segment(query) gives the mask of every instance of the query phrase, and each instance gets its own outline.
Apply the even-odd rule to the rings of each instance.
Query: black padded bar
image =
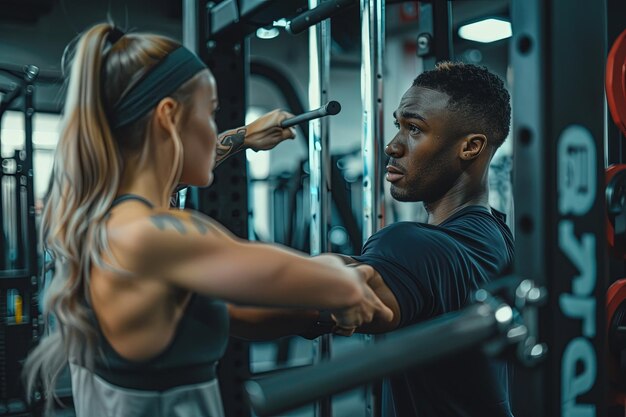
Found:
[[[497,322],[492,308],[486,304],[474,304],[462,310],[444,315],[432,320],[394,332],[381,342],[337,356],[328,361],[310,367],[285,371],[270,377],[247,381],[245,388],[254,411],[261,417],[273,415],[310,403],[320,398],[352,388],[410,368],[414,368],[480,345],[495,336],[498,332]]]
[[[341,110],[341,106],[339,102],[335,101],[330,101],[325,105],[319,108],[299,115],[288,119],[283,120],[280,124],[280,127],[286,128],[315,119],[326,116],[330,115],[334,115],[338,114]]]
[[[297,34],[318,23],[321,21],[330,17],[338,11],[348,6],[355,5],[359,2],[355,0],[331,0],[320,3],[322,4],[301,14],[291,20],[286,28],[287,31],[292,34]]]

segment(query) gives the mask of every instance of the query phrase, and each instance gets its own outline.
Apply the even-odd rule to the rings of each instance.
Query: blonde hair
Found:
[[[148,70],[181,44],[175,41],[161,36],[146,34],[126,34],[112,45],[107,38],[114,28],[112,24],[97,24],[78,37],[75,48],[67,47],[63,60],[73,55],[59,143],[56,150],[50,187],[41,222],[42,247],[51,255],[54,262],[54,276],[45,298],[44,315],[47,334],[27,358],[23,374],[28,395],[31,399],[40,382],[46,402],[46,411],[51,412],[57,378],[69,359],[92,368],[97,345],[97,334],[89,305],[89,280],[91,267],[111,268],[102,258],[112,259],[105,226],[108,213],[116,196],[124,170],[124,162],[128,156],[141,153],[140,164],[145,162],[148,147],[149,123],[153,110],[131,125],[112,131],[107,116],[116,103],[136,84]],[[173,132],[174,153],[167,189],[163,189],[163,202],[167,202],[181,175],[183,155],[182,143],[177,132]],[[183,103],[189,102],[194,85],[195,76],[170,96]],[[183,104],[183,120],[187,112]]]

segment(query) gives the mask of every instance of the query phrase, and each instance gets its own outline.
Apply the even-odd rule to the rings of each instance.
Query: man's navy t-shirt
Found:
[[[508,272],[512,266],[514,251],[513,238],[502,213],[479,206],[469,206],[456,213],[438,226],[409,222],[399,222],[380,230],[367,241],[360,256],[354,257],[357,261],[368,264],[376,269],[397,299],[400,309],[400,327],[408,326],[451,311],[458,310],[465,306],[472,292],[484,284]],[[479,353],[468,353],[387,379],[383,384],[382,417],[511,417],[508,393],[507,364],[486,358]]]

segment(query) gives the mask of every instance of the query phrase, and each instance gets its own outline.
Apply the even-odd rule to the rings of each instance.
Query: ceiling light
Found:
[[[270,27],[266,28],[260,27],[262,28],[258,28],[256,32],[256,36],[261,39],[271,39],[277,37],[280,33],[278,28],[274,27]]]
[[[485,43],[493,42],[513,36],[512,35],[511,25],[509,21],[493,18],[483,20],[462,26],[458,31],[459,36],[464,39]]]

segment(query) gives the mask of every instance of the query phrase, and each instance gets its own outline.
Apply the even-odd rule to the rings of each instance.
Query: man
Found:
[[[398,133],[384,150],[389,157],[386,180],[391,182],[391,196],[400,201],[423,201],[428,214],[428,223],[402,222],[388,226],[372,236],[366,243],[361,255],[347,261],[370,264],[377,272],[368,283],[378,296],[394,313],[393,321],[376,320],[355,330],[365,333],[383,333],[423,321],[463,307],[468,301],[471,293],[485,283],[507,272],[513,261],[513,239],[502,214],[488,206],[488,169],[490,160],[509,133],[510,113],[510,97],[501,80],[483,68],[467,64],[446,62],[418,76],[403,97],[394,113]],[[412,370],[386,380],[383,385],[382,416],[387,417],[511,417],[506,364],[486,359],[477,352],[436,363],[426,369]],[[356,329],[340,328],[339,333],[348,334]]]

